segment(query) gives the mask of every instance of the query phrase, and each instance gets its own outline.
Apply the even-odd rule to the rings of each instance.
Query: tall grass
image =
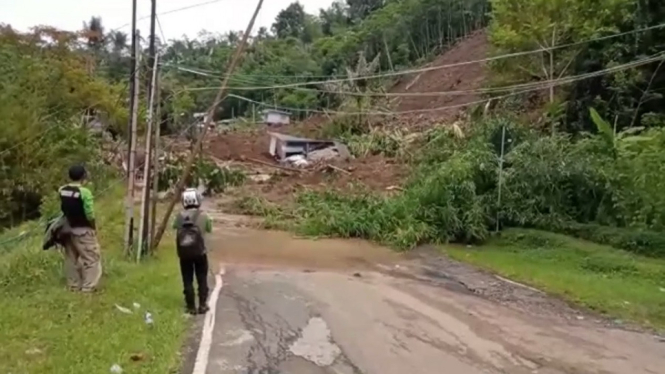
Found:
[[[128,373],[167,373],[179,369],[180,351],[187,324],[182,312],[181,288],[175,250],[167,239],[158,255],[139,264],[126,261],[122,254],[123,221],[122,190],[114,189],[96,203],[99,237],[103,259],[103,276],[99,292],[90,296],[66,291],[62,266],[62,255],[56,250],[42,251],[42,228],[37,226],[37,232],[0,249],[0,292],[3,302],[0,315],[0,372],[46,374],[107,373],[113,364],[118,364]],[[34,228],[34,223],[3,234],[0,240],[12,238],[18,233]],[[143,321],[145,312],[153,314],[154,324],[148,325]],[[119,311],[115,304],[134,310],[130,315]]]

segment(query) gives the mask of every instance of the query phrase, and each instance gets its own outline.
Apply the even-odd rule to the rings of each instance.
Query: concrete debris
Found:
[[[316,162],[326,160],[330,160],[335,158],[339,155],[335,147],[329,147],[323,149],[317,150],[312,152],[307,155],[307,159],[311,161]]]
[[[298,167],[306,167],[313,163],[335,159],[347,160],[352,157],[347,146],[336,141],[301,138],[279,133],[270,133],[271,140],[269,148],[269,153],[279,161],[285,163]]]
[[[267,181],[271,179],[271,175],[269,174],[258,174],[254,175],[249,175],[248,178],[253,181],[258,183],[262,183]]]
[[[309,161],[306,159],[304,155],[300,154],[296,154],[285,158],[284,161],[296,167],[305,167],[309,165]]]

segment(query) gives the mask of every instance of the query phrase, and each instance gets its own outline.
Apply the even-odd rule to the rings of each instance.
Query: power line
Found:
[[[339,78],[343,78],[347,75],[312,75],[306,74],[284,75],[260,74],[244,74],[238,73],[233,76],[249,77],[264,78],[328,78],[332,77]],[[172,68],[183,71],[210,77],[222,79],[227,75],[220,75],[215,71],[205,69],[188,67],[176,64],[162,62],[160,65],[164,67]]]
[[[166,15],[174,13],[199,7],[208,5],[219,2],[223,1],[225,0],[212,0],[210,1],[194,4],[187,6],[170,10],[156,14],[159,15]],[[131,25],[131,23],[127,23],[120,26],[116,28],[110,30],[112,31],[117,31]],[[144,16],[137,19],[139,21],[148,19],[152,16]]]
[[[160,21],[158,16],[156,16],[156,19],[159,30],[162,37],[162,43],[165,44],[167,43],[167,39],[166,38]]]
[[[283,88],[289,88],[312,85],[316,85],[345,82],[366,79],[377,79],[389,77],[407,75],[468,65],[496,61],[509,58],[556,50],[615,38],[656,29],[665,28],[665,22],[661,24],[639,29],[604,36],[571,43],[525,51],[510,53],[482,59],[466,61],[450,64],[414,69],[410,69],[399,71],[353,77],[348,77],[341,79],[324,80],[283,84],[280,85],[247,87],[243,90],[261,90]],[[186,68],[191,72],[192,68]]]
[[[648,58],[601,70],[568,77],[512,85],[464,90],[441,91],[431,92],[419,92],[389,93],[340,91],[311,88],[294,87],[294,89],[309,91],[330,93],[349,96],[372,97],[419,97],[448,96],[482,94],[506,92],[518,89],[526,89],[539,87],[544,88],[548,87],[553,84],[569,82],[594,77],[599,74],[610,73],[625,68],[629,68],[636,64],[648,63],[662,59],[662,53]],[[212,87],[196,87],[192,88],[183,88],[182,91],[199,91],[212,90]],[[253,91],[254,87],[251,86],[247,87],[240,86],[229,88],[240,91]],[[271,86],[265,89],[272,89],[279,88],[279,86]],[[242,82],[244,80],[236,78],[235,80]]]
[[[329,110],[327,111],[276,106],[269,104],[253,100],[239,95],[229,94],[229,96],[248,102],[266,107],[299,112],[320,113],[347,115],[358,115],[362,114],[371,115],[398,115],[433,112],[469,106],[488,102],[488,101],[500,99],[525,93],[539,91],[550,87],[563,85],[578,81],[608,74],[619,71],[625,70],[639,66],[662,60],[665,54],[661,53],[654,56],[590,73],[574,77],[570,77],[551,82],[547,84],[541,84],[536,87],[528,87],[525,85],[518,91],[492,98],[465,103],[456,105],[431,108],[402,111],[381,112],[377,111],[373,112],[369,111],[351,112]]]

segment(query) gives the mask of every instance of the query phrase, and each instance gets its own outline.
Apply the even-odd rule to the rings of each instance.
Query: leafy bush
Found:
[[[622,228],[603,226],[596,224],[584,224],[573,222],[567,222],[557,226],[548,228],[573,236],[588,240],[597,243],[609,245],[616,248],[625,250],[647,256],[654,257],[665,257],[665,233],[659,232],[627,228]]]
[[[492,222],[491,214],[493,206],[486,193],[493,191],[495,167],[495,157],[488,144],[480,143],[464,152],[456,153],[445,162],[438,164],[424,164],[414,176],[404,192],[392,197],[383,197],[366,191],[342,194],[332,191],[321,193],[307,192],[299,196],[297,209],[295,213],[299,223],[298,228],[303,234],[367,238],[388,244],[401,249],[408,249],[425,242],[479,242],[487,238]]]
[[[88,119],[93,117],[103,122],[110,128],[125,128],[127,110],[123,107],[121,98],[124,91],[120,86],[114,86],[90,74],[88,60],[77,51],[76,35],[36,27],[30,34],[19,34],[0,25],[0,117],[2,121],[0,128],[0,226],[12,226],[27,219],[37,218],[40,214],[42,199],[47,197],[61,184],[67,181],[67,169],[73,163],[88,163],[92,178],[99,177],[96,167],[97,160],[102,160],[99,140],[89,132],[87,125]]]
[[[500,208],[506,224],[523,225],[550,223],[571,219],[585,222],[595,220],[611,201],[611,189],[609,189],[609,178],[605,173],[602,165],[605,160],[591,153],[579,152],[568,136],[556,135],[528,140],[518,145],[506,156],[506,166],[504,171],[502,204]]]
[[[402,192],[389,198],[366,192],[342,195],[332,191],[321,193],[308,192],[299,197],[296,213],[299,227],[305,234],[368,238],[406,249],[424,242],[482,242],[499,223],[498,227],[521,226],[557,230],[600,243],[651,256],[665,257],[665,235],[653,230],[663,227],[663,204],[665,184],[662,156],[665,152],[665,131],[652,130],[635,146],[630,137],[619,136],[617,141],[608,142],[606,135],[589,136],[577,139],[564,135],[545,136],[504,119],[492,119],[479,123],[464,136],[449,129],[436,129],[425,134],[420,154],[415,157],[415,171]],[[505,155],[500,181],[499,174],[501,148]]]
[[[203,183],[206,194],[210,194],[222,192],[229,186],[237,186],[241,185],[245,182],[246,176],[242,171],[218,166],[215,162],[207,159],[198,159],[194,165],[187,185],[192,186],[199,183]],[[171,188],[176,184],[183,172],[187,159],[186,155],[180,154],[166,160],[163,167],[160,172],[158,184],[160,190],[167,190]]]

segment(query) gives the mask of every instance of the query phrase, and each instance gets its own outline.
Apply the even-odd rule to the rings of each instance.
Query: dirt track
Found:
[[[362,241],[295,239],[285,233],[251,230],[236,224],[244,218],[218,215],[211,258],[224,272],[206,373],[372,374],[435,373],[474,374],[478,373],[541,374],[647,374],[660,373],[665,365],[664,345],[651,335],[610,327],[604,320],[577,310],[536,290],[508,282],[440,257],[427,247],[407,257]]]

